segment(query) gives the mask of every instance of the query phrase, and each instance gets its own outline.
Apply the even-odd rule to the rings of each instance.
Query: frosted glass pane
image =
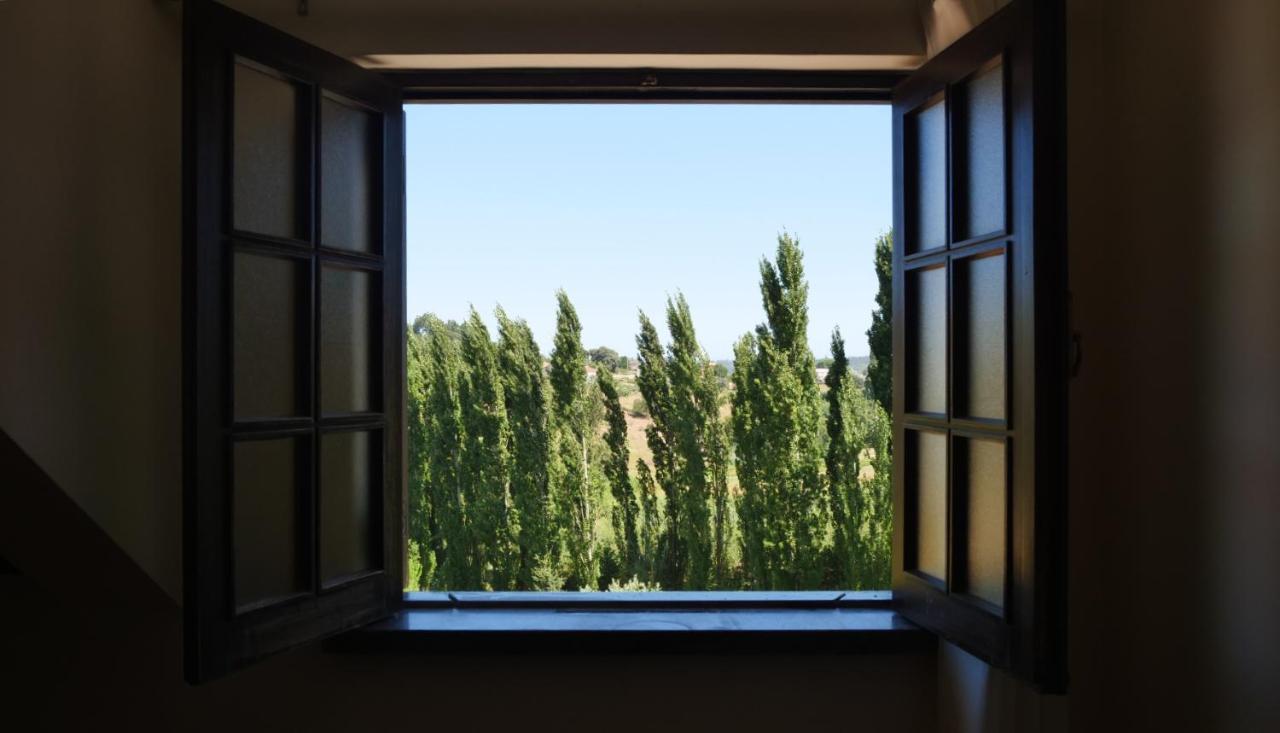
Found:
[[[928,412],[942,414],[946,412],[946,359],[947,337],[946,269],[942,266],[908,272],[908,353],[907,357],[908,399],[907,410],[914,412]]]
[[[946,130],[946,102],[941,101],[912,115],[907,126],[908,134],[912,136],[911,145],[915,160],[907,162],[913,183],[913,195],[908,205],[915,210],[907,212],[910,227],[905,249],[908,253],[941,246],[947,243]]]
[[[958,441],[957,450],[962,448],[967,452],[965,479],[967,499],[966,516],[966,567],[965,587],[970,594],[1001,607],[1004,603],[1006,528],[1006,486],[1005,449],[1003,441],[966,439]]]
[[[1004,253],[956,262],[955,287],[959,348],[956,391],[956,413],[968,417],[1004,419],[1006,414],[1006,266]]]
[[[373,402],[371,393],[375,381],[374,332],[373,275],[367,272],[324,267],[321,288],[321,334],[320,363],[321,400],[325,413],[371,411]]]
[[[235,64],[234,80],[233,171],[233,220],[235,229],[280,237],[303,238],[299,225],[303,201],[299,181],[300,146],[299,134],[303,97],[297,86],[241,64]]]
[[[925,431],[908,432],[911,442],[908,458],[915,465],[907,467],[912,486],[908,487],[913,494],[916,560],[915,569],[940,580],[947,580],[947,450],[945,434]]]
[[[304,590],[305,563],[299,556],[298,498],[300,494],[297,471],[301,446],[297,438],[236,442],[233,451],[233,528],[235,596],[237,606],[289,595]]]
[[[301,413],[299,393],[306,381],[298,373],[301,362],[298,356],[298,306],[304,287],[305,270],[299,262],[285,258],[238,253],[234,255],[233,333],[234,411],[236,419],[295,416]]]
[[[323,97],[321,104],[321,241],[326,246],[366,252],[374,252],[377,232],[374,201],[376,193],[376,179],[380,158],[377,151],[376,116],[369,112]]]
[[[344,432],[323,435],[321,445],[320,509],[321,513],[321,576],[328,582],[374,567],[377,512],[376,489],[376,441],[370,432]]]
[[[1003,66],[996,66],[966,82],[963,97],[964,130],[962,158],[964,170],[957,192],[958,222],[964,230],[957,236],[962,239],[1004,230],[1006,198],[1005,177],[1005,136],[1003,82]]]

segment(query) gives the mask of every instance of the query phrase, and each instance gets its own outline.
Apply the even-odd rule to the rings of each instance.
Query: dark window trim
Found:
[[[567,102],[604,103],[889,103],[893,87],[908,75],[904,72],[718,70],[668,69],[639,68],[635,69],[505,69],[483,70],[390,70],[382,72],[389,81],[402,87],[405,102],[461,103],[563,103]]]
[[[681,591],[588,593],[566,592],[405,592],[401,611],[389,619],[347,633],[330,641],[326,647],[334,651],[511,652],[874,652],[934,650],[937,638],[894,612],[891,591]],[[383,76],[403,88],[404,103],[835,103],[889,103],[893,87],[907,75],[895,72],[817,72],[656,69],[516,69],[476,71],[385,71]]]

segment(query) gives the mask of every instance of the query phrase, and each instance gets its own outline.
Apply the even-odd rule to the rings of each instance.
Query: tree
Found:
[[[581,342],[581,322],[565,291],[557,291],[558,304],[556,330],[550,368],[550,378],[553,395],[553,413],[556,423],[556,440],[561,486],[557,493],[560,504],[561,529],[565,534],[565,546],[571,569],[571,581],[581,588],[594,587],[598,580],[598,558],[595,553],[595,505],[591,478],[590,443],[593,435],[586,377],[586,353]]]
[[[601,346],[587,352],[590,363],[598,367],[602,367],[611,371],[615,371],[619,368],[621,358],[617,351],[607,347]]]
[[[407,578],[408,587],[415,590],[425,590],[433,586],[437,559],[433,539],[437,533],[431,499],[428,469],[428,389],[430,377],[424,321],[422,331],[412,328],[406,331],[406,354],[408,446],[407,528],[410,571]]]
[[[637,337],[637,384],[652,421],[646,428],[646,441],[652,454],[654,478],[665,494],[665,522],[659,543],[657,565],[657,579],[665,588],[676,589],[683,587],[688,553],[681,540],[680,531],[682,507],[686,500],[680,495],[681,486],[677,480],[678,467],[675,452],[675,431],[671,406],[672,400],[667,361],[655,326],[642,310],[639,314],[640,331]]]
[[[640,501],[642,520],[639,543],[641,556],[639,574],[642,581],[649,585],[659,585],[660,560],[659,556],[661,541],[665,531],[663,517],[657,494],[657,489],[649,465],[641,459],[636,459],[637,485]]]
[[[559,569],[560,545],[555,528],[555,505],[550,470],[552,454],[552,429],[549,412],[549,385],[538,346],[527,323],[509,318],[499,307],[496,311],[499,333],[498,358],[509,425],[509,489],[514,510],[519,519],[518,558],[515,585],[520,590],[560,590],[565,579]]]
[[[517,575],[519,554],[516,540],[519,524],[508,494],[509,452],[510,437],[503,386],[498,368],[496,351],[488,330],[474,307],[467,321],[462,324],[461,356],[464,366],[459,393],[464,442],[461,480],[471,539],[473,572],[479,572],[477,587],[498,590],[513,589]]]
[[[427,392],[424,426],[426,464],[424,475],[428,477],[430,502],[434,512],[430,543],[438,562],[438,582],[444,588],[479,588],[479,577],[474,560],[476,555],[466,511],[467,503],[464,497],[462,459],[464,436],[461,411],[460,384],[462,368],[457,339],[435,315],[428,315],[421,327],[425,342]]]
[[[828,411],[827,422],[828,444],[826,459],[826,472],[833,526],[834,579],[841,587],[854,588],[858,565],[863,561],[855,546],[858,539],[857,512],[854,506],[860,499],[857,490],[858,454],[860,447],[853,437],[855,426],[851,424],[850,413],[853,389],[843,339],[837,327],[833,332],[831,344],[832,361],[826,376]]]
[[[860,407],[854,414],[861,414],[864,428],[863,447],[859,454],[858,482],[861,499],[855,510],[854,517],[860,530],[863,560],[855,587],[867,589],[883,589],[890,588],[893,526],[892,457],[892,419],[877,402],[870,399],[856,400],[860,395],[855,391],[855,404]]]
[[[689,306],[682,293],[667,302],[667,324],[672,339],[668,351],[670,438],[676,457],[672,480],[678,483],[681,505],[678,532],[689,563],[683,587],[701,589],[720,585],[727,581],[728,499],[727,473],[728,465],[728,437],[719,417],[720,391],[714,365],[698,343]]]
[[[837,328],[832,337],[833,366],[826,377],[828,408],[827,428],[829,437],[826,466],[833,525],[833,580],[842,587],[858,590],[887,588],[890,580],[891,498],[889,441],[890,423],[880,404],[862,390],[851,377],[843,340]]]
[[[612,520],[619,564],[625,573],[624,580],[640,573],[640,552],[637,525],[638,506],[629,471],[629,451],[627,443],[627,427],[625,417],[611,373],[606,369],[599,369],[597,375],[605,411],[606,432],[605,439],[608,453],[604,466],[604,473],[609,483],[614,501]]]
[[[814,360],[807,342],[807,285],[804,279],[803,256],[797,241],[785,233],[778,238],[776,261],[761,260],[761,293],[767,321],[745,336],[735,346],[733,421],[738,473],[743,492],[740,516],[743,538],[743,557],[750,577],[765,588],[790,589],[815,587],[822,581],[822,553],[828,521],[821,466],[823,458],[822,403],[816,381]]]
[[[872,323],[867,332],[870,354],[865,383],[868,394],[878,402],[886,414],[892,415],[892,318],[893,310],[892,285],[893,233],[889,232],[880,236],[875,243],[874,265],[878,280],[878,291],[876,297],[876,306],[872,314]]]

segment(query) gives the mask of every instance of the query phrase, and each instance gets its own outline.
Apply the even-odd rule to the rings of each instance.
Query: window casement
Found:
[[[376,74],[207,0],[190,0],[184,12],[184,502],[186,675],[194,683],[216,678],[265,656],[356,628],[370,647],[464,648],[550,641],[568,647],[721,649],[729,639],[761,648],[883,649],[888,639],[921,641],[921,626],[1049,690],[1063,686],[1063,429],[1065,276],[1062,264],[1060,16],[1045,15],[1058,4],[1016,0],[912,74],[593,71]],[[826,598],[808,594],[685,593],[584,600],[573,594],[403,594],[405,450],[404,99],[493,100],[881,101],[893,104],[895,216],[894,291],[895,528],[893,592]],[[452,626],[423,624],[419,615],[449,608]],[[639,614],[681,614],[686,633]],[[742,626],[710,620],[735,611],[752,616]],[[867,625],[839,614],[852,609],[869,613]],[[574,606],[571,625],[552,611]]]
[[[1017,0],[937,55],[893,90],[893,118],[895,176],[894,343],[895,528],[893,594],[901,614],[990,662],[1010,669],[1050,691],[1064,686],[1065,570],[1065,279],[1062,199],[1061,80],[1052,3],[1035,3]]]
[[[399,88],[380,77],[212,3],[192,1],[185,8],[185,406],[185,665],[192,682],[218,677],[263,655],[388,616],[401,599],[401,501],[403,481],[403,112]]]

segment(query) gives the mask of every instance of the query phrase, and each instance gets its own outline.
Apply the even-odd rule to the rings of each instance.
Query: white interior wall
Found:
[[[1270,688],[1280,675],[1274,619],[1280,616],[1277,452],[1269,447],[1280,428],[1278,262],[1280,178],[1277,10],[1275,3],[1069,0],[1069,237],[1075,324],[1083,336],[1084,366],[1071,388],[1071,694],[1048,702],[1001,691],[1013,683],[947,646],[941,652],[940,709],[946,730],[1051,730],[1069,720],[1071,730],[1277,729],[1280,719]],[[173,597],[180,596],[180,4],[163,0],[124,3],[12,0],[0,3],[0,92],[7,101],[0,141],[0,231],[4,232],[0,292],[0,423]],[[495,22],[488,51],[522,48],[515,23]],[[819,49],[791,25],[790,38],[760,48]],[[720,47],[740,53],[746,41]]]
[[[172,1],[88,2],[80,0],[0,1],[0,99],[4,99],[0,159],[0,424],[175,600],[181,596],[181,345],[180,340],[181,164],[181,4]],[[66,585],[76,584],[75,568],[67,568]]]

